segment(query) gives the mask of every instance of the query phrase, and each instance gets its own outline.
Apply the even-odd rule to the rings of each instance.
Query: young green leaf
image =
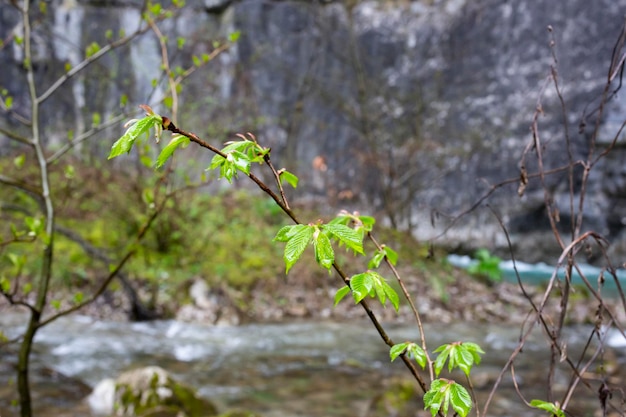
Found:
[[[381,275],[374,271],[369,270],[366,272],[352,276],[350,280],[350,285],[352,289],[355,302],[358,303],[368,295],[373,297],[377,296],[383,307],[386,303],[388,298],[397,312],[399,308],[399,297],[394,289],[393,290]]]
[[[139,136],[148,132],[150,128],[162,125],[162,120],[161,116],[155,114],[151,114],[133,123],[127,130],[124,135],[113,144],[111,151],[107,159],[111,159],[128,152],[131,150],[133,145]]]
[[[75,304],[80,304],[83,300],[84,299],[84,295],[82,292],[78,292],[73,296],[73,300]]]
[[[237,42],[240,37],[241,33],[240,31],[235,31],[231,33],[230,33],[228,37],[230,42],[235,43],[233,42]]]
[[[407,351],[412,358],[423,368],[425,368],[427,361],[427,356],[423,348],[415,343],[411,343],[407,348]]]
[[[95,54],[100,51],[101,47],[100,46],[97,42],[93,42],[89,44],[86,49],[86,58],[89,58]]]
[[[2,276],[1,278],[0,276],[0,292],[7,293],[9,293],[11,288],[11,283],[6,277]]]
[[[292,266],[295,264],[311,241],[315,230],[315,226],[301,225],[295,225],[292,229],[292,233],[289,237],[284,250],[284,259],[286,266],[286,273],[288,273]],[[275,240],[280,240],[278,234]]]
[[[230,183],[236,175],[238,170],[242,171],[248,176],[250,172],[250,167],[253,162],[262,162],[262,155],[259,160],[259,155],[270,150],[261,149],[254,141],[246,140],[230,142],[227,146],[222,149],[222,153],[226,155],[226,158],[218,154],[213,157],[208,170],[220,167],[220,178],[226,178]]]
[[[390,358],[392,362],[403,353],[407,350],[408,346],[413,343],[411,342],[403,342],[405,343],[396,344],[390,348]]]
[[[173,154],[176,149],[180,146],[186,146],[191,141],[187,137],[180,135],[174,135],[168,145],[163,148],[157,159],[156,168],[162,167],[165,163]]]
[[[350,293],[350,287],[346,285],[346,286],[343,287],[337,290],[337,291],[334,298],[334,306],[336,306],[346,295]]]
[[[313,241],[315,253],[316,260],[318,264],[330,271],[331,268],[334,262],[334,251],[332,247],[331,242],[327,234],[317,229],[313,236]]]
[[[384,250],[378,250],[370,260],[368,263],[368,268],[371,269],[377,269],[380,265],[385,256],[385,254]]]
[[[340,244],[345,244],[347,248],[352,250],[356,253],[360,254],[364,254],[363,249],[363,239],[362,235],[353,229],[342,224],[330,223],[322,225],[322,229],[338,240]]]
[[[280,179],[286,181],[289,185],[295,189],[296,187],[297,189],[298,182],[299,180],[297,176],[288,171],[284,170],[282,170],[279,175]]]
[[[456,342],[450,344],[442,345],[435,349],[434,353],[440,353],[436,359],[434,365],[434,369],[437,377],[445,365],[446,359],[448,362],[448,370],[451,371],[456,367],[460,368],[468,377],[474,364],[479,364],[481,360],[479,353],[480,354],[485,352],[475,343],[470,343]]]
[[[277,233],[273,240],[280,242],[287,242],[295,234],[302,228],[308,226],[302,225],[289,225],[281,228]]]
[[[15,167],[19,169],[20,169],[24,166],[25,160],[25,154],[20,154],[20,155],[14,158],[13,161]]]
[[[565,414],[558,403],[552,403],[541,400],[535,399],[530,402],[531,406],[548,412],[554,417],[565,417]]]
[[[397,252],[395,251],[391,248],[389,246],[383,245],[383,248],[385,255],[391,264],[395,266],[397,264],[398,256]]]
[[[425,393],[424,398],[425,410],[430,410],[433,417],[441,411],[444,416],[447,415],[450,405],[460,417],[466,417],[471,410],[472,406],[471,397],[465,388],[453,381],[445,379],[438,379],[432,381],[430,389]]]
[[[358,303],[362,300],[368,295],[369,295],[373,288],[373,280],[371,276],[367,273],[356,274],[350,278],[350,286],[352,290],[353,297],[356,303]]]
[[[466,417],[472,408],[472,402],[471,397],[467,390],[461,385],[457,383],[450,384],[450,401],[453,408],[456,413],[461,417]]]
[[[396,310],[397,311],[399,307],[399,298],[397,294],[387,283],[382,276],[378,276],[381,278],[374,280],[374,291],[380,302],[384,306],[386,303],[386,299],[388,298]]]
[[[247,175],[249,175],[252,161],[249,156],[241,152],[235,150],[227,154],[227,161],[233,165],[234,167],[243,172]]]

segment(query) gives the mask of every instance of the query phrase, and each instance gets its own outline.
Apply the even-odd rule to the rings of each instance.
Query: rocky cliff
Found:
[[[185,47],[172,55],[176,63],[189,66],[192,56],[211,51],[213,40],[239,29],[241,39],[206,69],[193,76],[183,93],[181,124],[205,136],[224,142],[235,132],[251,131],[272,148],[275,161],[295,171],[302,179],[301,197],[327,201],[331,210],[346,207],[372,212],[400,227],[410,227],[422,240],[438,236],[450,222],[450,217],[471,207],[496,184],[519,175],[520,158],[531,137],[529,128],[541,94],[543,114],[539,118],[547,170],[567,162],[565,125],[568,129],[574,160],[587,158],[591,126],[579,132],[580,117],[597,100],[605,83],[613,49],[621,29],[626,0],[524,0],[346,1],[190,0],[175,19],[162,25],[173,49],[179,36],[186,38]],[[74,78],[66,93],[47,103],[44,116],[56,121],[48,134],[51,141],[60,140],[63,125],[79,131],[89,124],[91,112],[113,113],[123,93],[133,105],[153,99],[151,79],[160,79],[160,48],[154,36],[147,32],[139,41],[120,49],[99,64],[95,75]],[[134,1],[100,0],[52,0],[36,31],[36,63],[42,86],[63,72],[65,64],[75,65],[90,42],[106,43],[105,30],[130,32],[139,26],[140,9]],[[626,250],[624,223],[626,216],[626,149],[619,147],[593,169],[585,204],[586,228],[593,228],[615,242],[614,260],[622,264]],[[488,201],[504,219],[522,259],[552,261],[558,252],[549,233],[543,191],[532,181],[523,197],[518,197],[516,182],[496,189]],[[482,205],[458,222],[439,240],[460,248],[483,247],[502,250],[505,238],[493,213]],[[15,111],[27,112],[26,91],[13,81],[22,78],[19,49],[7,44],[0,51],[0,84],[16,97]],[[623,94],[609,104],[599,140],[606,147],[625,118]],[[570,217],[568,185],[564,174],[548,178],[549,193],[557,204],[565,230]],[[21,29],[15,11],[4,2],[0,7],[0,38],[7,39]],[[545,86],[553,63],[549,42],[554,37],[559,79],[567,105],[564,116],[552,85]]]

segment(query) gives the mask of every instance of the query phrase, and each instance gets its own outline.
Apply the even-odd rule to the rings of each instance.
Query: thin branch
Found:
[[[0,174],[0,183],[19,189],[26,192],[34,197],[39,203],[43,203],[43,197],[41,189],[25,182],[20,180],[16,179]]]
[[[97,126],[93,127],[89,130],[84,132],[75,138],[67,142],[51,156],[47,158],[47,164],[53,164],[69,151],[76,146],[92,137],[96,134],[124,120],[128,115],[128,113],[123,113],[112,118]]]
[[[426,357],[431,381],[435,379],[434,377],[433,362],[430,357],[426,342],[426,338],[422,322],[421,317],[398,271],[385,254],[384,258],[388,267],[389,267],[400,286],[404,296],[408,303],[418,326],[422,347]],[[371,232],[368,232],[368,237],[375,245],[378,251],[383,251],[383,246],[379,244]]]
[[[10,130],[0,127],[0,134],[2,134],[6,136],[10,139],[14,140],[20,143],[27,145],[32,146],[32,143],[29,139],[25,137],[15,133]]]
[[[140,27],[135,32],[130,35],[123,37],[116,41],[109,43],[92,55],[88,57],[71,69],[66,73],[55,81],[43,94],[36,98],[38,104],[41,104],[49,98],[63,85],[73,77],[82,71],[94,62],[111,51],[127,44],[135,38],[149,30],[149,26]]]

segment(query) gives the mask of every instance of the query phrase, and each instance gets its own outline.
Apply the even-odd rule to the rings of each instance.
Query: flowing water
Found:
[[[305,416],[366,416],[372,402],[394,379],[408,374],[401,363],[389,364],[388,350],[369,323],[295,322],[282,324],[254,324],[235,327],[216,327],[170,321],[142,323],[102,322],[83,316],[72,316],[59,320],[39,332],[33,356],[33,382],[37,415],[48,417],[79,417],[91,415],[83,399],[93,385],[104,378],[117,376],[121,371],[138,366],[157,365],[166,369],[178,379],[198,389],[199,394],[212,400],[220,409],[241,408],[256,411],[268,417]],[[439,327],[432,325],[427,328],[431,350],[440,344],[457,340],[478,342],[487,353],[475,374],[480,397],[484,399],[500,368],[516,345],[520,329],[502,326],[460,324]],[[524,392],[533,398],[545,398],[546,344],[537,332],[516,363],[516,378]],[[511,376],[507,373],[489,414],[498,416],[542,415],[530,411],[515,397]],[[5,348],[0,354],[0,417],[17,416],[17,410],[10,406],[12,392],[10,363],[15,359]],[[20,330],[24,315],[3,313],[0,317],[1,330],[10,337]],[[589,329],[578,328],[569,330],[568,351],[574,354],[585,341]],[[390,327],[390,335],[397,342],[417,339],[417,331],[413,326]],[[585,412],[585,398],[594,399],[594,392],[582,398],[581,412]],[[557,374],[557,384],[566,384],[565,374]],[[624,366],[624,356],[618,356],[618,361]],[[589,403],[589,409],[596,409],[595,404]]]

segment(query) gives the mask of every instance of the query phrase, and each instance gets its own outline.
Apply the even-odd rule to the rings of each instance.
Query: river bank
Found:
[[[276,323],[292,320],[323,320],[344,321],[367,317],[364,310],[348,296],[334,307],[334,296],[341,283],[338,277],[324,274],[306,273],[304,269],[288,276],[270,280],[258,280],[254,286],[243,291],[223,285],[208,285],[205,280],[195,277],[182,287],[178,298],[163,303],[157,313],[164,319],[173,318],[185,322],[220,325],[236,325],[254,323]],[[520,324],[527,320],[533,308],[531,302],[536,306],[541,303],[547,284],[523,284],[523,291],[519,283],[505,281],[496,283],[475,278],[462,268],[448,266],[434,277],[432,268],[422,271],[413,267],[400,268],[402,279],[423,321],[427,323],[449,324],[455,322],[466,322],[500,324]],[[577,286],[569,297],[566,325],[598,323],[599,301],[585,288]],[[97,319],[127,321],[131,306],[121,291],[107,291],[105,295],[86,307],[81,313]],[[389,279],[390,284],[399,291],[401,301],[398,313],[388,304],[383,308],[376,299],[370,299],[369,304],[379,319],[388,323],[408,324],[414,322],[414,316],[396,283]],[[610,292],[597,291],[602,296],[604,305],[611,309],[617,320],[626,321],[625,309],[614,291]],[[560,290],[557,284],[544,308],[544,316],[557,318],[560,313]]]

